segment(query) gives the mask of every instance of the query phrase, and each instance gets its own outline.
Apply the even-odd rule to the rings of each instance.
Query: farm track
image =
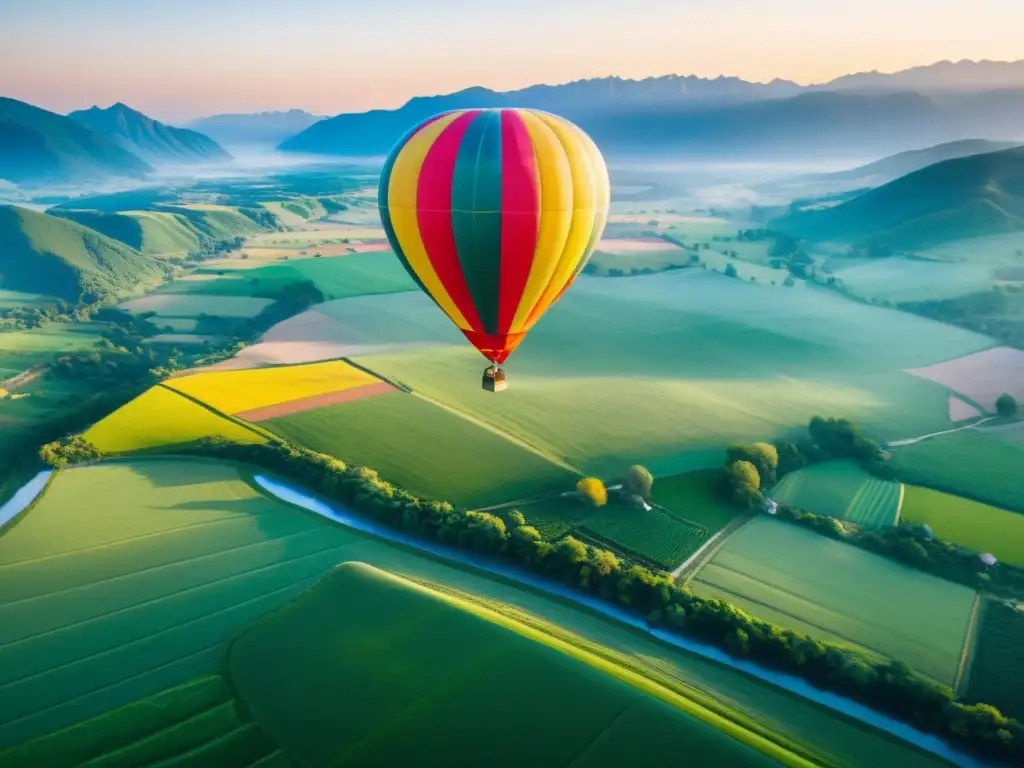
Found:
[[[691,573],[695,573],[702,565],[712,558],[725,543],[729,537],[751,522],[756,517],[737,517],[712,537],[695,552],[675,569],[671,573],[673,580],[678,583]]]
[[[987,606],[987,602],[980,592],[976,594],[965,637],[957,672],[952,687],[955,697],[967,691],[970,680],[970,672],[981,626]]]
[[[890,448],[902,447],[914,444],[930,438],[962,431],[978,427],[987,422],[994,420],[998,416],[990,416],[981,419],[971,424],[966,425],[948,430],[931,433],[913,438],[887,442],[883,447]]]

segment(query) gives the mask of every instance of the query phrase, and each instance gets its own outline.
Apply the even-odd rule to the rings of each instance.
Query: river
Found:
[[[259,486],[278,499],[310,511],[347,527],[477,568],[572,601],[645,632],[668,644],[741,671],[895,736],[965,768],[991,768],[988,764],[955,749],[941,739],[876,711],[853,700],[817,688],[800,678],[732,657],[716,647],[699,643],[661,629],[650,628],[643,618],[597,598],[576,591],[558,582],[534,575],[515,566],[462,550],[413,537],[337,506],[325,502],[293,487],[257,474],[254,478]]]
[[[40,472],[24,485],[5,503],[0,508],[0,530],[29,506],[36,499],[46,486],[53,470],[45,470]]]

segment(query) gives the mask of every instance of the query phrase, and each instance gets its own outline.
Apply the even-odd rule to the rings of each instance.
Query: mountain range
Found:
[[[924,248],[948,241],[1024,230],[1024,146],[999,151],[956,158],[933,164],[830,208],[795,212],[774,222],[772,226],[811,240],[835,240],[866,244],[878,243],[903,248]]]
[[[189,128],[199,131],[221,143],[228,145],[252,144],[275,145],[288,138],[299,133],[324,118],[298,109],[285,111],[273,111],[248,114],[219,114],[198,119],[186,124]]]
[[[149,164],[99,133],[67,117],[10,98],[0,98],[0,178],[14,182],[86,180],[120,177],[140,179],[153,169]]]
[[[95,106],[88,109],[69,113],[68,117],[96,131],[125,149],[155,164],[171,162],[182,163],[221,161],[230,159],[230,155],[216,142],[204,134],[191,130],[172,127],[149,117],[119,102],[106,109]]]
[[[445,96],[413,99],[397,110],[344,114],[317,123],[279,145],[283,151],[349,155],[383,155],[412,126],[443,110],[516,106],[557,111],[587,131],[608,155],[668,154],[715,159],[730,157],[805,158],[810,154],[857,157],[890,154],[911,148],[972,137],[1000,140],[1024,139],[1024,89],[960,94],[938,97],[911,92],[809,91],[756,99],[737,85],[729,98],[707,99],[656,97],[649,92],[643,97],[633,89],[643,90],[642,82],[586,82],[556,87],[537,87],[504,94],[476,87]],[[777,94],[788,92],[789,85],[776,82]],[[584,90],[594,98],[579,97]]]

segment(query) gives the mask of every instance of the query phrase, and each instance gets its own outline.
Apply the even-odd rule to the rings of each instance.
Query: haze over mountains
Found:
[[[202,162],[226,160],[231,157],[218,143],[201,133],[191,130],[172,127],[151,118],[119,102],[106,109],[94,106],[89,109],[69,113],[68,117],[102,134],[125,149],[153,162]]]
[[[299,109],[293,109],[286,111],[272,111],[249,114],[219,114],[201,118],[186,124],[188,128],[201,132],[217,141],[226,145],[255,144],[276,145],[282,141],[300,132],[324,118]]]

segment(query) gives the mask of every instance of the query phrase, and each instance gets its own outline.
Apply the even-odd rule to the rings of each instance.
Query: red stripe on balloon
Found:
[[[511,327],[528,280],[536,251],[540,220],[540,196],[538,166],[534,149],[524,122],[516,112],[508,110],[501,112],[501,146],[502,150],[501,189],[501,209],[500,281],[498,323],[499,333],[506,334]]]
[[[430,261],[444,288],[474,331],[483,331],[481,323],[463,274],[453,233],[451,204],[453,175],[459,147],[467,128],[480,111],[476,110],[464,113],[451,122],[438,136],[428,150],[420,170],[417,186],[417,219],[424,247]]]

